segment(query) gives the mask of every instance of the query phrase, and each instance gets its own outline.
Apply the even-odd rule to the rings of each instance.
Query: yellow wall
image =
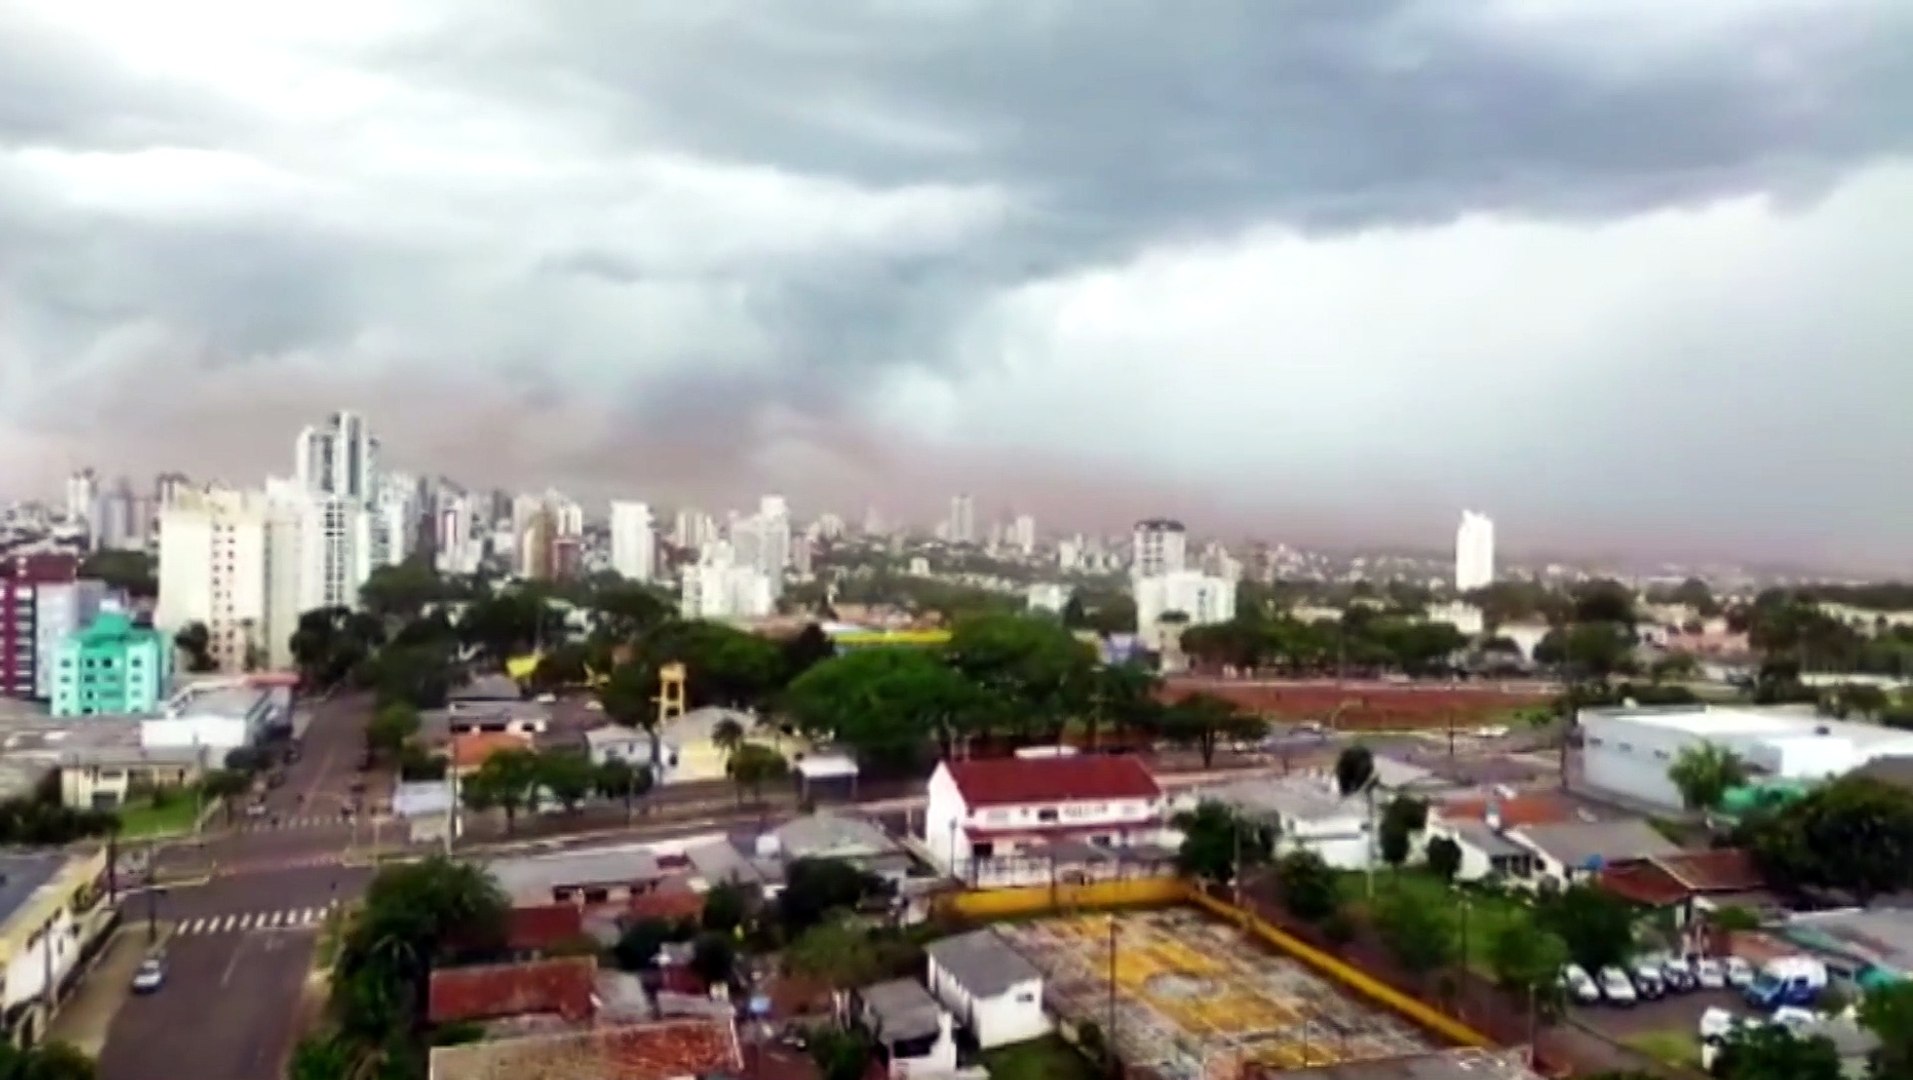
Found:
[[[948,912],[973,919],[999,919],[1040,915],[1063,907],[1162,906],[1187,902],[1238,925],[1275,948],[1362,997],[1459,1046],[1484,1048],[1496,1045],[1486,1035],[1253,916],[1175,878],[1146,879],[973,890],[945,897],[941,904]]]

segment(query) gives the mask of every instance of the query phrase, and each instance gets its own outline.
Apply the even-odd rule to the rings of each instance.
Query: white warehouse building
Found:
[[[1583,709],[1579,715],[1583,739],[1582,770],[1587,785],[1672,810],[1682,806],[1681,794],[1667,774],[1684,749],[1711,743],[1736,753],[1759,775],[1777,779],[1818,780],[1848,772],[1878,757],[1913,755],[1913,733],[1868,723],[1832,720],[1795,708],[1678,706]]]

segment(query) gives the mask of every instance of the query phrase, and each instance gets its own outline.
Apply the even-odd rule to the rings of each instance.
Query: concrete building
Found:
[[[287,687],[274,684],[257,684],[243,679],[194,684],[179,692],[163,705],[158,715],[140,719],[140,747],[149,750],[192,750],[202,754],[201,767],[219,767],[230,750],[257,744],[273,730],[290,725],[290,693]]]
[[[1455,587],[1458,592],[1465,592],[1484,587],[1495,580],[1495,538],[1493,522],[1487,515],[1465,510],[1457,531],[1455,557]]]
[[[362,416],[355,413],[342,411],[331,414],[324,423],[302,429],[296,441],[294,457],[295,479],[303,489],[316,495],[333,496],[367,506],[376,500],[379,446]]]
[[[92,468],[85,468],[75,472],[67,478],[65,490],[65,519],[71,523],[90,524],[95,517],[99,490],[97,474]]]
[[[1015,517],[1009,530],[1009,543],[1021,554],[1027,557],[1034,554],[1037,542],[1037,531],[1035,519],[1031,515],[1023,514]]]
[[[303,505],[292,509],[299,519],[298,609],[302,611],[325,607],[357,607],[359,592],[377,562],[373,515],[365,506],[339,495],[308,495]]]
[[[57,651],[51,703],[52,714],[57,717],[129,714],[156,710],[170,691],[174,648],[171,641],[154,628],[137,626],[120,610],[101,612],[88,626],[67,636]]]
[[[483,545],[477,512],[470,498],[462,495],[454,495],[440,501],[434,517],[435,565],[439,572],[447,574],[470,574],[477,571],[483,559]]]
[[[762,498],[757,513],[733,520],[730,531],[731,559],[736,565],[754,570],[769,582],[773,600],[781,594],[784,574],[790,563],[792,543],[789,510],[782,496],[769,495]]]
[[[656,564],[655,521],[650,507],[644,502],[614,501],[610,507],[610,557],[612,570],[628,580],[648,583],[654,579]]]
[[[160,516],[159,592],[153,625],[170,636],[191,623],[203,623],[209,631],[211,656],[222,671],[238,671],[263,653],[268,605],[267,572],[268,503],[263,492],[212,490],[192,493]]]
[[[1223,623],[1235,617],[1237,584],[1229,579],[1209,576],[1192,570],[1177,570],[1153,576],[1140,576],[1132,579],[1132,594],[1136,604],[1138,633],[1151,649],[1161,650],[1186,627]],[[1173,614],[1181,615],[1180,621],[1164,618]]]
[[[40,628],[43,614],[50,624],[48,633],[71,629],[56,621],[55,604],[49,603],[43,613],[41,598],[57,596],[61,587],[76,582],[79,559],[70,553],[38,553],[0,557],[0,695],[25,698],[36,696],[40,682],[39,668],[44,636]]]
[[[1001,938],[994,930],[986,928],[932,942],[926,946],[928,987],[934,996],[972,1033],[981,1049],[987,1050],[1044,1036],[1052,1027],[1043,1007],[1043,973]]]
[[[889,1075],[897,1080],[912,1077],[948,1076],[956,1071],[957,1050],[952,1031],[952,1017],[913,979],[894,979],[855,990],[856,1014],[888,1060]]]
[[[1077,842],[1101,851],[1158,843],[1162,840],[1165,805],[1162,789],[1137,757],[1097,755],[942,762],[928,781],[923,842],[934,863],[945,872],[983,885],[1004,886],[1048,881],[1057,867],[1059,846]]]
[[[1068,604],[1072,591],[1069,587],[1058,583],[1035,583],[1028,587],[1026,595],[1026,606],[1029,611],[1036,612],[1061,613]]]
[[[954,544],[970,544],[977,541],[973,499],[968,493],[960,493],[953,496],[950,501],[948,517],[945,523],[944,533],[947,540]]]
[[[1278,825],[1277,853],[1281,856],[1296,851],[1311,851],[1333,868],[1344,870],[1366,869],[1376,857],[1370,807],[1367,797],[1342,797],[1331,773],[1321,773],[1235,781],[1200,788],[1178,795],[1172,803],[1172,811],[1193,810],[1203,802],[1219,802],[1247,818],[1265,820]],[[1165,844],[1179,847],[1181,834],[1166,834]]]
[[[105,903],[106,852],[102,849],[86,852],[54,851],[0,852],[0,990],[0,1015],[5,1021],[4,1036],[17,1045],[30,1045],[43,1039],[61,992],[77,974],[82,955],[111,924],[111,905]]]
[[[41,583],[36,589],[34,620],[35,650],[34,698],[46,700],[53,696],[59,649],[69,636],[86,626],[113,602],[105,582],[77,578],[73,581]]]
[[[1187,570],[1187,536],[1185,528],[1181,522],[1169,519],[1149,519],[1137,523],[1133,530],[1131,572],[1134,577],[1157,577]]]
[[[772,579],[756,566],[738,564],[728,543],[718,541],[707,547],[699,563],[685,568],[682,575],[680,606],[682,614],[688,618],[723,619],[745,619],[766,617],[775,611],[776,592]]]
[[[1735,753],[1764,779],[1817,780],[1846,773],[1877,758],[1913,754],[1913,733],[1869,723],[1834,720],[1793,708],[1675,706],[1583,709],[1578,716],[1583,736],[1582,767],[1585,784],[1653,806],[1675,809],[1682,806],[1680,793],[1667,772],[1686,749],[1712,743]]]

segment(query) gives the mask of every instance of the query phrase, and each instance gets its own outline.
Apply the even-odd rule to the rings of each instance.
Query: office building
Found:
[[[167,697],[172,674],[173,646],[166,636],[153,628],[135,626],[128,615],[115,609],[101,612],[87,626],[67,636],[57,649],[50,701],[54,717],[118,715],[156,711]]]
[[[24,698],[36,696],[39,676],[39,630],[41,589],[76,582],[79,562],[76,556],[66,553],[42,553],[0,557],[0,695]]]
[[[1465,510],[1457,531],[1455,561],[1455,587],[1458,592],[1466,592],[1484,587],[1492,583],[1495,577],[1495,539],[1493,522],[1487,515]]]
[[[1137,523],[1133,530],[1132,545],[1132,576],[1151,578],[1181,572],[1187,569],[1187,535],[1183,523],[1168,519],[1149,519]]]
[[[650,582],[655,575],[656,557],[655,525],[650,507],[643,502],[615,501],[610,504],[610,558],[612,570],[627,579],[639,582]]]
[[[354,412],[334,412],[323,424],[302,428],[295,445],[295,479],[305,490],[317,494],[335,496],[367,506],[376,499],[379,447],[363,417]]]

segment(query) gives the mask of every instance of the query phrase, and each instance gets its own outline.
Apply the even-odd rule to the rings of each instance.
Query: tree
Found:
[[[447,701],[451,689],[463,680],[464,673],[454,660],[451,643],[447,641],[408,642],[404,644],[396,641],[377,650],[360,662],[356,670],[356,677],[360,684],[372,688],[381,704],[403,702],[417,709],[443,708]]]
[[[1084,704],[1095,659],[1093,648],[1075,638],[1068,629],[1052,619],[1015,615],[984,615],[958,620],[945,653],[951,666],[964,677],[1002,699],[1018,703],[1018,717],[1027,727],[1020,733],[1034,738],[1053,733]]]
[[[1859,1018],[1862,1025],[1880,1039],[1880,1045],[1874,1055],[1872,1075],[1880,1080],[1913,1077],[1913,982],[1901,981],[1868,990],[1860,1006]]]
[[[352,1043],[334,1034],[316,1034],[303,1037],[295,1046],[287,1071],[288,1080],[344,1080],[351,1076],[359,1056]]]
[[[1320,856],[1311,851],[1299,850],[1283,856],[1276,864],[1275,875],[1284,906],[1297,917],[1312,922],[1320,922],[1335,914],[1340,909],[1340,897],[1335,873]]]
[[[1155,673],[1137,662],[1102,665],[1092,675],[1089,706],[1083,717],[1086,738],[1092,749],[1098,747],[1101,729],[1106,724],[1112,726],[1120,735],[1155,728],[1162,709],[1157,695],[1162,683]]]
[[[595,787],[598,776],[597,768],[585,754],[574,751],[561,750],[537,754],[536,760],[536,784],[549,793],[569,812],[574,812]]]
[[[1241,713],[1233,703],[1212,694],[1195,693],[1181,699],[1162,711],[1158,720],[1160,734],[1172,744],[1198,749],[1204,768],[1212,767],[1215,750],[1221,741],[1251,741],[1266,733],[1266,724],[1258,718]]]
[[[787,685],[817,665],[837,655],[836,645],[819,624],[813,622],[806,624],[798,634],[784,642],[781,649],[784,667],[783,683]]]
[[[183,626],[175,635],[174,644],[185,655],[188,671],[195,673],[215,671],[216,663],[211,654],[210,631],[204,622],[193,621]]]
[[[852,989],[878,980],[883,975],[882,964],[865,931],[844,919],[830,919],[804,930],[783,953],[783,965],[787,972],[817,980],[836,990]]]
[[[1552,896],[1544,896],[1536,902],[1535,915],[1537,926],[1561,938],[1574,962],[1591,971],[1623,963],[1632,954],[1635,935],[1633,913],[1625,901],[1591,885],[1575,884]]]
[[[598,766],[594,783],[596,791],[603,797],[622,800],[628,822],[633,816],[636,801],[649,792],[653,783],[653,773],[649,767],[639,766],[613,756]]]
[[[745,741],[745,732],[743,727],[735,718],[725,717],[713,725],[710,741],[728,756],[738,749]]]
[[[417,618],[429,604],[453,598],[458,592],[442,579],[427,558],[407,558],[398,564],[375,567],[359,590],[360,607],[384,620],[406,621]]]
[[[620,969],[635,972],[649,969],[655,965],[657,955],[665,944],[678,939],[675,930],[669,922],[654,917],[637,920],[623,930],[613,950],[613,956]]]
[[[367,724],[365,731],[366,748],[369,752],[391,759],[396,757],[403,746],[418,733],[421,727],[421,719],[418,709],[407,702],[395,701],[381,707]]]
[[[158,597],[157,558],[145,551],[128,549],[100,549],[89,554],[81,563],[77,576],[83,580],[102,580],[110,591],[123,592],[136,600],[151,599]]]
[[[1384,810],[1378,832],[1380,853],[1389,866],[1399,867],[1405,862],[1411,850],[1414,835],[1426,826],[1428,811],[1427,803],[1405,795],[1395,797]]]
[[[1690,810],[1709,810],[1717,807],[1726,792],[1747,782],[1747,767],[1740,757],[1725,747],[1709,741],[1682,748],[1668,772],[1668,777],[1680,791],[1684,803]]]
[[[885,889],[882,880],[840,860],[819,858],[799,858],[787,867],[785,889],[778,897],[778,916],[790,938],[824,920],[832,912],[851,909],[868,897],[881,894]]]
[[[916,760],[933,739],[948,757],[964,739],[987,730],[1002,713],[1002,702],[925,651],[913,649],[868,649],[853,651],[817,664],[791,684],[782,698],[785,712],[805,735],[850,746],[865,760],[901,765]]]
[[[1430,871],[1445,882],[1452,882],[1460,870],[1463,857],[1462,851],[1458,843],[1449,837],[1438,836],[1431,839],[1426,846],[1425,857]]]
[[[9,1043],[0,1044],[0,1080],[95,1080],[97,1073],[94,1061],[72,1044],[55,1041],[24,1049],[18,1048]]]
[[[1374,761],[1372,752],[1365,746],[1357,744],[1341,750],[1335,765],[1335,773],[1338,789],[1344,797],[1352,796],[1367,787],[1374,775]]]
[[[817,1068],[819,1080],[862,1080],[868,1074],[874,1055],[874,1049],[866,1033],[859,1029],[842,1029],[828,1028],[816,1033],[809,1042],[808,1051]]]
[[[1221,802],[1203,801],[1193,810],[1176,815],[1174,826],[1184,834],[1177,855],[1177,867],[1180,874],[1226,885],[1236,879],[1237,872],[1267,863],[1272,857],[1278,830],[1271,824],[1249,821]]]
[[[1750,851],[1763,871],[1776,881],[1850,892],[1863,906],[1875,897],[1913,887],[1913,793],[1869,777],[1849,775],[1821,786],[1776,811],[1752,815],[1737,829],[1737,837]]]
[[[720,933],[703,933],[694,940],[690,968],[708,984],[716,985],[729,983],[734,973],[736,960],[736,949],[730,937]]]
[[[228,822],[232,819],[234,811],[233,801],[251,790],[252,778],[245,773],[224,769],[208,772],[201,781],[201,791],[205,798],[222,802]]]
[[[1844,1073],[1839,1055],[1832,1041],[1820,1036],[1799,1038],[1783,1025],[1768,1023],[1742,1025],[1726,1038],[1713,1073],[1724,1080],[1842,1080]]]
[[[1394,956],[1411,975],[1422,976],[1454,961],[1457,950],[1457,925],[1452,911],[1446,907],[1427,903],[1423,895],[1413,890],[1398,887],[1385,890],[1372,906],[1371,917],[1380,938]]]
[[[1560,971],[1569,961],[1569,948],[1558,935],[1537,926],[1530,919],[1508,920],[1489,940],[1487,960],[1498,984],[1515,993],[1551,993],[1557,988]]]
[[[745,742],[738,745],[731,753],[726,764],[726,773],[737,787],[740,805],[746,791],[755,799],[761,801],[764,785],[789,777],[791,771],[789,761],[773,748],[764,744]]]
[[[731,934],[744,924],[752,906],[750,894],[741,886],[727,881],[713,887],[706,893],[700,923],[705,930],[725,934]]]
[[[344,935],[335,969],[330,1007],[343,1035],[365,1046],[390,1046],[392,1040],[408,1040],[423,1021],[426,985],[432,966],[467,950],[492,951],[502,946],[508,903],[488,873],[477,865],[432,856],[416,863],[388,865],[371,880],[358,913]]]
[[[531,749],[504,749],[491,754],[460,786],[468,805],[477,810],[498,807],[506,814],[507,833],[514,832],[517,813],[535,798],[535,790],[540,778],[540,757]]]

